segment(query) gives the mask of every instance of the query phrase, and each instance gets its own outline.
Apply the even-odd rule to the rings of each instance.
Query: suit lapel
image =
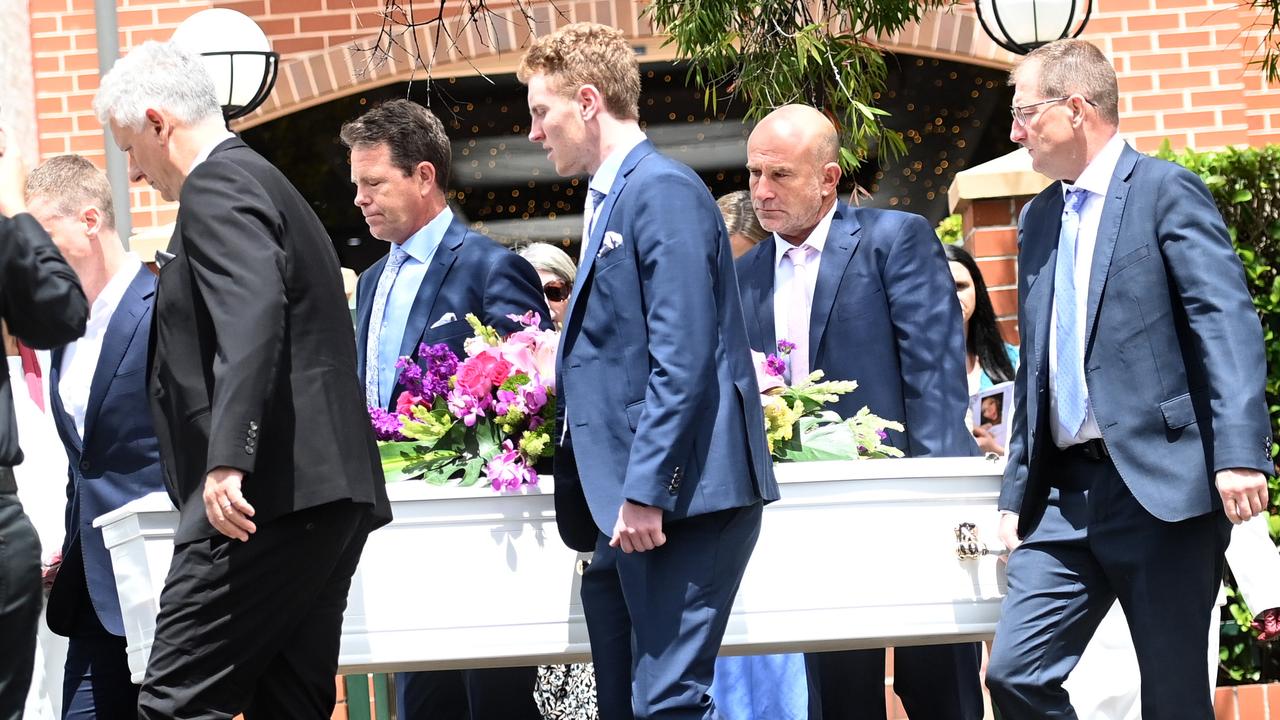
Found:
[[[1029,227],[1024,229],[1022,237],[1031,239],[1024,248],[1025,253],[1032,258],[1030,266],[1039,268],[1034,275],[1029,274],[1025,302],[1027,319],[1035,318],[1035,326],[1031,329],[1035,342],[1035,367],[1038,377],[1047,377],[1048,363],[1049,329],[1053,321],[1053,291],[1058,239],[1064,202],[1060,183],[1055,183],[1046,198],[1044,209],[1036,213],[1028,213],[1025,219]],[[1041,242],[1037,245],[1030,245],[1037,240]]]
[[[445,279],[456,259],[467,232],[465,227],[455,218],[449,225],[432,259],[413,302],[403,336],[399,356],[414,356],[424,334],[434,314],[435,304]]]
[[[378,279],[383,271],[389,256],[385,255],[365,271],[364,282],[357,283],[357,327],[356,331],[357,347],[357,359],[360,376],[361,388],[364,384],[364,374],[367,360],[366,353],[371,312]]]
[[[1096,235],[1086,307],[1085,347],[1086,351],[1092,339],[1101,297],[1117,241],[1125,205],[1130,188],[1129,179],[1138,159],[1139,154],[1126,144],[1114,171],[1103,206]]]
[[[815,366],[817,357],[838,289],[847,267],[860,240],[860,226],[851,208],[839,202],[823,250],[811,306],[809,349],[809,362],[811,368]]]
[[[583,296],[581,291],[590,276],[613,210],[626,184],[629,175],[643,158],[656,150],[650,141],[644,140],[629,152],[619,169],[594,225],[577,274],[571,296],[570,304],[566,311],[565,329],[569,327],[577,315],[578,302]],[[560,351],[563,352],[567,332],[562,334]]]
[[[70,442],[77,456],[83,453],[83,442],[78,432],[73,419],[67,412],[62,402],[59,389],[61,378],[61,368],[65,352],[65,346],[52,349],[50,356],[50,379],[49,392],[50,406],[55,425],[64,439]]]
[[[756,329],[755,337],[761,340],[762,346],[756,349],[768,355],[776,352],[775,321],[773,295],[775,276],[775,256],[776,240],[771,234],[757,245],[752,255],[746,271],[749,293],[746,304],[745,312],[749,314],[749,321],[755,323]]]
[[[90,438],[105,395],[134,337],[146,310],[146,301],[154,293],[154,280],[147,269],[143,267],[139,269],[120,301],[104,333],[102,346],[92,380],[85,416],[85,441]]]

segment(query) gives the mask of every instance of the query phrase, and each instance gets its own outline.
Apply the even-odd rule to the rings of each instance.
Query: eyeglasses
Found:
[[[1025,126],[1031,118],[1038,114],[1038,111],[1030,113],[1026,112],[1030,109],[1049,104],[1061,102],[1069,99],[1073,95],[1068,95],[1045,100],[1020,106],[1010,106],[1011,115],[1014,121]],[[1096,103],[1086,98],[1082,98],[1087,104],[1097,107]]]
[[[564,282],[555,281],[543,285],[543,291],[547,300],[553,302],[560,302],[568,299],[570,292],[569,288]]]

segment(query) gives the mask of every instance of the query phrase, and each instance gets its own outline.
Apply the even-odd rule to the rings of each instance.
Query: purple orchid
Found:
[[[495,491],[511,491],[518,490],[522,484],[537,485],[537,476],[527,464],[511,440],[505,440],[502,446],[503,450],[485,465],[484,473]]]
[[[490,407],[490,400],[488,396],[475,397],[459,389],[455,389],[448,394],[447,401],[449,411],[457,418],[463,422],[466,427],[474,427],[480,418],[487,416],[486,412]]]

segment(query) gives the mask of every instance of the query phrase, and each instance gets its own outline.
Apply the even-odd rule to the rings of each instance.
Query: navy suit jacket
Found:
[[[823,370],[827,380],[855,380],[859,387],[831,407],[843,417],[850,417],[865,405],[878,416],[904,424],[905,432],[890,431],[889,442],[909,456],[971,456],[978,450],[963,421],[968,405],[963,322],[948,264],[937,236],[922,217],[905,212],[853,207],[838,203],[822,253],[811,309],[809,348],[811,368]],[[774,304],[775,242],[771,235],[736,261],[751,347],[767,354],[776,352]]]
[[[562,536],[575,549],[590,550],[599,532],[611,533],[624,498],[663,509],[669,521],[779,498],[765,439],[763,414],[747,341],[727,233],[708,189],[692,170],[658,153],[646,140],[627,155],[602,206],[579,269],[561,337],[557,375],[559,428],[567,415],[574,463],[556,462],[556,510]]]
[[[404,332],[399,355],[417,358],[419,345],[445,343],[460,358],[464,358],[463,342],[474,334],[465,317],[470,312],[503,335],[518,331],[521,326],[507,316],[535,311],[541,316],[543,329],[553,329],[538,275],[528,261],[484,235],[470,230],[455,217],[448,227],[431,261],[410,311],[409,320]],[[387,260],[386,255],[361,274],[357,286],[357,340],[358,372],[363,387],[370,316],[377,284]],[[449,312],[456,318],[437,327],[430,326]],[[389,406],[393,407],[401,389],[398,382],[390,396]]]
[[[1091,405],[1114,464],[1135,498],[1154,516],[1170,523],[1221,509],[1221,500],[1213,482],[1215,470],[1249,467],[1270,474],[1271,433],[1264,395],[1265,365],[1261,325],[1247,290],[1243,270],[1212,197],[1197,176],[1178,165],[1141,155],[1126,145],[1110,183],[1098,228],[1086,308],[1085,375]],[[1019,280],[1021,360],[1015,383],[1015,409],[1000,509],[1021,513],[1020,528],[1025,534],[1042,509],[1048,492],[1044,462],[1046,447],[1051,447],[1048,355],[1057,244],[1064,201],[1061,184],[1054,183],[1025,206],[1019,228]]]
[[[147,353],[156,278],[143,266],[131,281],[109,322],[92,380],[84,424],[85,436],[78,435],[74,420],[62,404],[59,389],[64,348],[56,348],[51,355],[50,394],[53,420],[69,459],[68,501],[62,565],[49,598],[47,620],[52,630],[67,636],[73,631],[80,593],[76,591],[83,582],[96,614],[107,631],[118,636],[125,635],[110,555],[104,544],[102,530],[91,527],[94,519],[135,499],[165,489],[158,444],[151,417],[147,387]]]

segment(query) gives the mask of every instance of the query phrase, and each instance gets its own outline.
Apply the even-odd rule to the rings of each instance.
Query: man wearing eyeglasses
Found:
[[[1182,167],[1138,154],[1118,137],[1118,91],[1113,65],[1096,47],[1082,41],[1066,40],[1045,45],[1027,56],[1011,73],[1015,89],[1011,138],[1029,150],[1035,170],[1057,181],[1026,205],[1020,223],[1019,286],[1022,348],[1008,461],[1000,500],[1002,541],[1009,547],[1008,588],[986,678],[993,700],[1006,720],[1078,717],[1062,685],[1109,607],[1117,598],[1125,612],[1141,669],[1143,714],[1158,718],[1213,718],[1206,668],[1207,618],[1214,604],[1230,528],[1266,508],[1271,438],[1264,393],[1265,369],[1261,328],[1226,228],[1203,182]]]
[[[402,389],[396,364],[400,356],[418,357],[419,345],[443,343],[462,358],[464,341],[474,333],[465,317],[471,313],[503,335],[521,327],[508,316],[537,312],[545,329],[552,326],[537,275],[527,261],[485,236],[470,230],[454,216],[446,201],[452,150],[441,121],[426,108],[408,99],[397,99],[378,106],[341,128],[341,140],[351,151],[351,178],[356,190],[354,202],[362,211],[372,236],[390,243],[389,253],[362,274],[357,284],[357,365],[367,406],[393,409]],[[541,720],[532,698],[536,667],[401,673],[397,677],[398,715],[409,720]]]

